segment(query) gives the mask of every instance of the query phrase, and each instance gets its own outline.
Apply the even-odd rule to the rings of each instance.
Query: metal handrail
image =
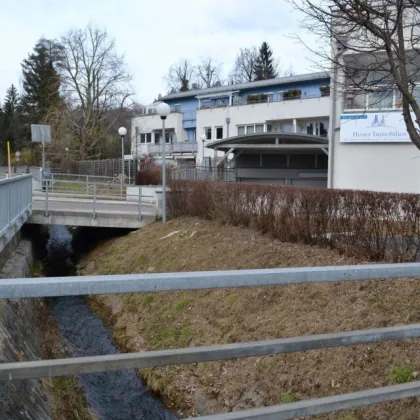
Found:
[[[20,175],[7,178],[0,179],[0,252],[10,241],[16,232],[30,216],[32,207],[32,175]]]
[[[239,270],[208,272],[145,274],[54,278],[16,279],[12,282],[6,279],[0,279],[0,298],[25,298],[114,293],[127,293],[152,291],[187,290],[234,287],[263,286],[353,281],[394,279],[420,276],[420,263],[406,263],[402,264],[374,264],[350,266],[308,267],[255,270]],[[231,359],[345,346],[420,337],[420,324],[300,337],[254,342],[146,352],[0,364],[0,380],[24,379],[129,369]],[[398,385],[268,407],[201,417],[207,420],[274,419],[284,420],[357,408],[387,401],[391,401],[420,395],[420,381]]]

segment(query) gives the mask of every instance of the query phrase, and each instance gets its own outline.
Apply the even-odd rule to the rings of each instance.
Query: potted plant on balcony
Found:
[[[252,103],[267,102],[268,96],[267,94],[252,94],[247,96],[247,102],[248,104]]]
[[[330,87],[329,85],[327,86],[321,86],[320,88],[321,96],[330,96]]]
[[[285,91],[283,94],[283,99],[287,100],[290,99],[300,99],[301,97],[302,91],[299,89],[290,89],[292,90]]]

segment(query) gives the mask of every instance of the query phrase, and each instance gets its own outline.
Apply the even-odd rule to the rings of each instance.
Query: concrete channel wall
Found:
[[[38,326],[37,303],[35,299],[16,300],[12,299],[2,299],[0,303],[0,363],[22,361],[39,360],[41,356],[42,335]],[[13,381],[0,381],[0,419],[5,420],[21,420],[25,419],[48,420],[53,419],[48,404],[49,398],[42,386],[41,380],[15,380]],[[6,279],[32,277],[33,255],[33,247],[31,242],[27,240],[21,240],[13,250],[8,250],[7,258],[0,267],[0,279]]]

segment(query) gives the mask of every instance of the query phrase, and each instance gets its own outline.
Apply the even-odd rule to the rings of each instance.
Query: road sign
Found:
[[[21,154],[18,150],[16,153],[15,151],[15,161],[18,162],[20,161],[20,158]]]
[[[39,125],[31,124],[31,141],[33,142],[42,143],[46,144],[51,143],[51,127],[47,125]]]

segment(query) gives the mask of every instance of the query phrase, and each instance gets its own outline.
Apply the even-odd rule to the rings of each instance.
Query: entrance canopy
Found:
[[[268,153],[271,151],[286,151],[321,150],[328,155],[328,139],[323,137],[307,134],[295,133],[271,132],[269,133],[261,133],[237,136],[211,142],[206,145],[207,148],[216,149],[220,151],[230,152],[235,149],[259,151],[265,151]]]

